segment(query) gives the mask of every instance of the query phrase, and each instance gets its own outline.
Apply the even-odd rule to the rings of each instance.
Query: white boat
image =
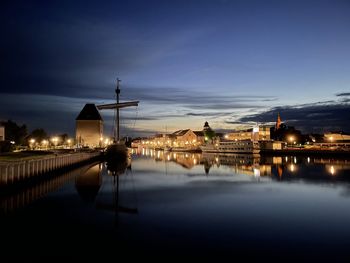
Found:
[[[204,146],[199,146],[203,153],[204,152],[208,152],[229,153],[241,153],[258,154],[260,151],[260,147],[258,141],[246,140],[233,140],[235,141],[229,140],[224,140],[216,143],[203,145]]]

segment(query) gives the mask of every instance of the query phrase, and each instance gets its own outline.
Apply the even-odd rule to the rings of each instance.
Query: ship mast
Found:
[[[115,128],[116,130],[116,136],[114,136],[114,140],[115,142],[119,142],[120,133],[119,120],[119,109],[117,106],[116,111],[116,121],[117,123]],[[119,97],[120,91],[119,84],[121,80],[118,77],[117,79],[117,87],[115,91],[116,93],[116,102],[118,106],[119,103]]]
[[[122,108],[130,107],[134,106],[138,106],[139,101],[137,101],[119,102],[120,88],[120,84],[121,80],[117,77],[117,86],[115,90],[116,94],[116,103],[99,105],[96,107],[100,110],[103,110],[112,109],[116,110],[116,114],[114,122],[113,137],[114,135],[114,143],[118,143],[120,140],[120,121],[119,110]]]

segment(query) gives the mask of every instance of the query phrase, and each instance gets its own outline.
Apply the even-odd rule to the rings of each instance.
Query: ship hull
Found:
[[[258,154],[260,153],[260,149],[259,145],[255,142],[251,141],[225,141],[214,145],[215,144],[203,145],[205,146],[200,146],[200,150],[201,148],[202,152],[217,153],[233,153],[254,154]]]

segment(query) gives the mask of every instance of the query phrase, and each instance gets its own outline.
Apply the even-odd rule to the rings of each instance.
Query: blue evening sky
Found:
[[[281,112],[282,119],[304,131],[350,130],[350,125],[346,123],[350,116],[350,1],[257,1],[252,0],[244,1],[137,1],[10,1],[0,6],[1,36],[0,119],[11,119],[20,123],[25,123],[32,129],[41,127],[52,133],[74,133],[75,118],[85,103],[109,103],[113,100],[116,77],[122,79],[122,100],[136,99],[141,101],[138,109],[123,110],[123,133],[130,136],[143,135],[186,128],[201,129],[206,120],[215,129],[230,129],[249,127],[256,122],[269,123],[276,119],[277,112]],[[106,125],[106,136],[111,134],[112,112],[102,112]],[[310,126],[309,118],[318,120]]]

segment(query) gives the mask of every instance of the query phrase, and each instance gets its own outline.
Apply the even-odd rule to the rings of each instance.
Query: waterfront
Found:
[[[2,262],[19,259],[24,261],[39,260],[48,261],[70,259],[80,260],[99,259],[118,259],[125,256],[132,258],[140,256],[169,258],[188,256],[199,258],[221,258],[228,257],[233,260],[243,255],[248,259],[311,260],[346,260],[348,247],[350,243],[350,209],[350,160],[303,156],[263,157],[259,155],[230,155],[186,153],[168,153],[161,151],[146,151],[133,154],[131,166],[120,177],[113,177],[108,171],[105,163],[94,163],[30,186],[1,196],[0,228],[2,235]]]

